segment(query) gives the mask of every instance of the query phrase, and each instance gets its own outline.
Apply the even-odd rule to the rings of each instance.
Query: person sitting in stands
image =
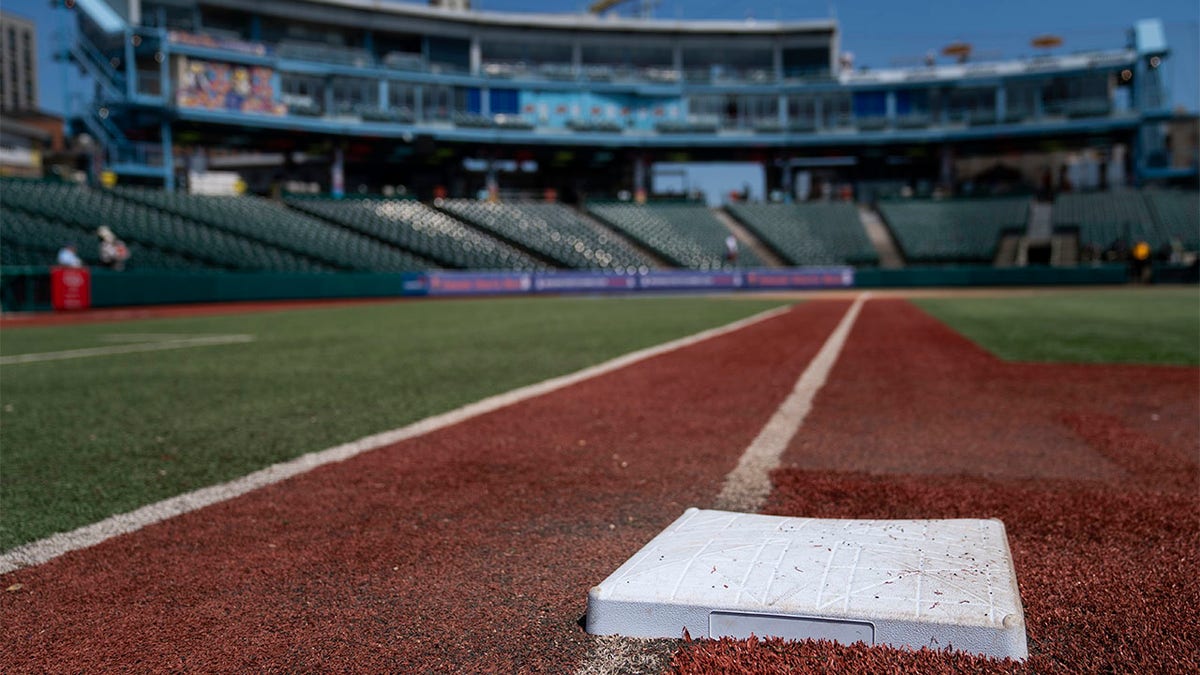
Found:
[[[104,266],[117,271],[123,270],[126,261],[130,255],[127,246],[106,226],[102,226],[97,229],[97,234],[101,240],[100,247],[100,256],[101,262]]]
[[[78,268],[83,267],[83,263],[76,251],[76,246],[72,243],[68,243],[57,253],[57,265]]]

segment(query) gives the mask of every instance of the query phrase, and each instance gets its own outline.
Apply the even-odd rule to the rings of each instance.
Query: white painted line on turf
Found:
[[[812,407],[813,400],[826,381],[869,294],[865,293],[858,297],[797,381],[792,391],[750,445],[746,448],[734,470],[727,476],[714,508],[729,511],[756,512],[763,504],[771,489],[770,472],[778,466],[781,455],[799,430]]]
[[[96,545],[108,539],[217,503],[225,501],[312,470],[324,465],[345,460],[357,455],[449,427],[470,419],[606,374],[642,361],[746,328],[750,326],[785,314],[791,308],[780,307],[715,328],[623,355],[585,369],[499,394],[400,428],[373,435],[273,465],[229,482],[198,489],[67,532],[58,534],[14,548],[0,556],[0,574],[43,563],[66,553]]]
[[[92,357],[208,346],[254,342],[255,336],[246,334],[229,334],[174,338],[154,342],[138,341],[133,343],[58,351],[22,354],[0,357],[0,365],[11,365]]]
[[[761,507],[771,488],[769,473],[777,466],[782,453],[798,431],[811,408],[813,400],[827,378],[863,305],[870,297],[870,291],[858,296],[817,354],[802,373],[789,395],[743,453],[737,466],[727,476],[714,508],[721,510],[755,512]],[[599,638],[574,675],[613,675],[629,672],[665,672],[670,656],[646,654],[646,639],[615,636]]]
[[[210,334],[178,333],[113,333],[99,336],[99,340],[105,342],[125,343],[148,342],[156,342],[203,337],[207,337]]]

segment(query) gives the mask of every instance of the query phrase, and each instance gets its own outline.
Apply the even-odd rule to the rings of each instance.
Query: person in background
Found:
[[[57,265],[78,268],[83,267],[83,263],[76,251],[76,247],[74,243],[69,243],[60,249],[57,255]]]
[[[1149,283],[1151,279],[1151,247],[1146,241],[1138,241],[1133,248],[1130,262],[1132,279],[1137,283]]]
[[[108,226],[102,226],[97,229],[97,235],[101,240],[99,253],[101,262],[104,266],[117,271],[122,271],[130,255],[127,247],[124,242],[117,238]]]
[[[726,237],[725,242],[727,251],[726,252],[726,260],[730,262],[731,264],[736,262],[738,255],[738,241],[734,235],[731,234]]]

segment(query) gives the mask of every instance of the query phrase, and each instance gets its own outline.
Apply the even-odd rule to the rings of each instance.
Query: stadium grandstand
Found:
[[[922,64],[880,69],[857,68],[842,52],[837,19],[790,21],[666,20],[586,14],[517,14],[395,2],[360,3],[355,0],[62,0],[74,28],[57,55],[86,77],[87,95],[73,98],[67,130],[91,158],[74,167],[46,166],[45,181],[2,180],[4,266],[45,264],[65,240],[85,241],[103,223],[129,241],[131,269],[396,273],[436,270],[589,271],[626,274],[675,268],[694,271],[834,265],[858,267],[1076,265],[1083,251],[1121,248],[1141,239],[1177,262],[1198,247],[1197,156],[1179,143],[1162,69],[1171,54],[1161,20],[1141,19],[1111,49],[1002,60],[976,59],[965,42]],[[750,167],[756,183],[706,194],[678,167],[719,164]]]

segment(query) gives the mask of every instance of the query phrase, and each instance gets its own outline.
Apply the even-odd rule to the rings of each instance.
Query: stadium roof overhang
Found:
[[[110,34],[122,32],[127,28],[126,22],[105,0],[75,0],[75,7],[86,14],[99,29],[105,33]]]
[[[667,134],[580,133],[568,131],[461,128],[445,125],[402,125],[349,120],[342,122],[314,119],[310,120],[194,109],[176,109],[176,124],[202,132],[206,129],[218,130],[243,129],[258,141],[272,134],[293,137],[314,136],[333,139],[380,139],[406,144],[424,141],[528,148],[587,147],[614,149],[702,149],[871,147],[904,144],[924,145],[941,143],[994,142],[1057,139],[1067,136],[1102,135],[1129,133],[1141,124],[1141,117],[1079,119],[1040,124],[1028,123],[942,129],[889,130],[817,134],[744,132],[712,134],[689,133]]]
[[[744,21],[700,21],[637,19],[614,17],[601,17],[584,13],[567,13],[549,14],[470,11],[457,11],[415,4],[370,0],[261,0],[255,3],[255,10],[262,13],[294,17],[306,15],[320,15],[335,20],[340,14],[344,23],[356,15],[377,20],[392,17],[402,19],[409,31],[448,35],[455,34],[466,35],[490,29],[512,29],[554,31],[602,35],[642,35],[753,36],[828,35],[837,33],[838,25],[836,19],[818,19],[790,22],[748,20]],[[247,4],[242,0],[203,0],[201,4],[243,10]]]

